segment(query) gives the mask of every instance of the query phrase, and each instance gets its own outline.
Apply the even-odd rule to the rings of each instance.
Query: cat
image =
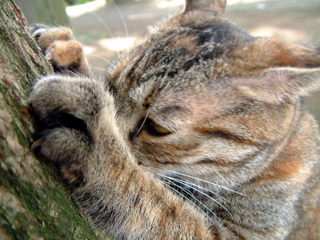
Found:
[[[39,23],[30,27],[30,31],[57,74],[43,77],[35,85],[30,97],[30,104],[38,134],[35,145],[43,155],[57,164],[67,182],[73,189],[81,205],[99,227],[118,239],[320,239],[320,175],[318,126],[315,120],[301,105],[301,97],[308,95],[320,87],[320,46],[310,44],[289,46],[275,39],[252,37],[225,16],[226,0],[186,0],[184,10],[153,30],[144,42],[134,47],[110,68],[105,80],[96,80],[92,77],[80,43],[76,41],[70,29],[62,27],[48,27]]]

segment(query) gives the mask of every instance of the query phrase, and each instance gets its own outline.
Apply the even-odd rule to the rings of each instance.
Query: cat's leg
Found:
[[[158,180],[138,166],[131,153],[126,140],[117,125],[115,108],[112,94],[106,91],[102,83],[83,78],[51,76],[39,81],[35,86],[30,99],[35,118],[40,134],[37,144],[40,145],[40,152],[48,158],[57,163],[67,181],[75,188],[75,192],[84,208],[93,218],[97,225],[106,230],[118,239],[213,239],[205,218],[190,205],[175,195]]]
[[[55,72],[66,74],[71,73],[79,73],[88,76],[89,72],[88,64],[86,58],[85,58],[82,44],[75,39],[72,30],[66,27],[51,27],[41,24],[35,24],[31,25],[29,29],[32,35],[41,49],[43,53],[54,68]]]

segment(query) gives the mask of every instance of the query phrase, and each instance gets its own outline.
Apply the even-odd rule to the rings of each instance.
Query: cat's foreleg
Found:
[[[36,123],[39,128],[41,147],[41,153],[57,163],[68,183],[74,187],[75,192],[86,212],[90,214],[98,225],[119,239],[212,239],[205,217],[190,206],[164,186],[160,181],[139,167],[131,154],[124,137],[119,130],[115,116],[116,112],[112,95],[105,91],[102,83],[88,79],[56,76],[51,76],[40,80],[35,86],[30,100]]]

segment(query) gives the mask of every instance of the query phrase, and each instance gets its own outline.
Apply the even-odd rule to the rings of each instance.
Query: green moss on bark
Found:
[[[33,129],[28,109],[28,97],[34,84],[41,76],[52,73],[52,68],[46,60],[27,30],[27,23],[21,12],[12,0],[0,0],[0,133],[0,239],[88,239],[93,240],[107,237],[90,226],[87,217],[83,215],[74,201],[70,192],[61,180],[54,166],[44,160],[38,160],[30,150]]]

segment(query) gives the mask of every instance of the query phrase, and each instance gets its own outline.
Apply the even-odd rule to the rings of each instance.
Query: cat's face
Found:
[[[133,50],[116,69],[110,79],[112,87],[115,92],[115,101],[118,111],[118,119],[119,125],[140,165],[156,172],[175,171],[213,180],[218,183],[222,181],[232,182],[232,179],[256,173],[253,166],[262,163],[266,155],[271,153],[270,147],[282,140],[292,128],[291,123],[295,113],[295,102],[282,96],[268,96],[268,91],[255,94],[256,83],[268,84],[285,81],[285,77],[276,78],[263,72],[270,68],[290,65],[289,58],[283,44],[274,40],[253,38],[223,16],[222,12],[209,11],[205,12],[192,11],[184,13],[172,19],[140,46]],[[245,89],[252,84],[252,89]],[[279,104],[284,101],[288,104]]]
[[[170,20],[144,42],[129,52],[107,77],[107,81],[97,81],[91,78],[83,57],[81,44],[73,39],[59,42],[58,32],[68,36],[69,29],[58,28],[54,29],[37,25],[31,31],[35,39],[52,39],[51,45],[42,50],[50,61],[59,64],[69,58],[58,70],[65,74],[44,77],[35,85],[30,97],[30,106],[40,135],[32,147],[39,147],[40,153],[57,164],[68,183],[74,187],[79,200],[98,225],[123,239],[176,239],[180,238],[209,239],[218,234],[218,238],[271,238],[278,239],[285,236],[300,219],[296,213],[310,206],[310,211],[316,212],[317,191],[313,191],[318,183],[318,130],[314,119],[300,107],[300,99],[320,87],[320,46],[288,46],[276,40],[251,37],[227,19],[223,13],[226,0],[187,0],[185,11]],[[191,205],[185,204],[168,189],[182,195],[205,215],[197,213]],[[65,49],[69,49],[69,53],[79,53],[77,57],[61,58],[70,55]],[[67,76],[75,71],[88,76]]]

